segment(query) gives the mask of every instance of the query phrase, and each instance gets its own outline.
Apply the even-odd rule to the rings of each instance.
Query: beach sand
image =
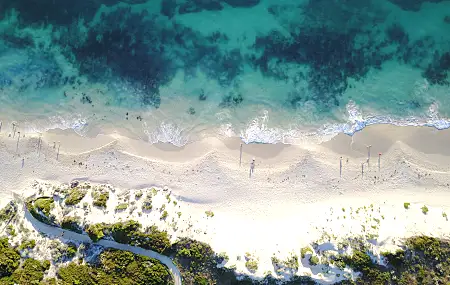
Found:
[[[170,189],[172,196],[183,206],[183,217],[188,217],[198,230],[179,233],[171,231],[172,235],[187,236],[209,243],[216,252],[226,252],[230,258],[226,266],[236,266],[236,271],[250,274],[245,267],[245,254],[250,253],[259,261],[259,268],[252,276],[261,277],[273,268],[270,258],[274,255],[282,259],[293,253],[299,255],[301,248],[317,241],[334,241],[351,236],[363,236],[372,240],[375,252],[395,249],[403,238],[418,234],[442,237],[450,234],[450,224],[443,213],[450,213],[450,131],[424,127],[399,127],[388,125],[373,125],[351,137],[343,134],[321,144],[287,145],[243,144],[242,166],[238,164],[241,140],[234,138],[225,139],[209,138],[179,148],[166,144],[152,144],[114,134],[85,138],[68,131],[53,130],[42,135],[43,144],[39,155],[37,146],[40,136],[28,133],[17,142],[17,134],[13,139],[4,129],[0,135],[0,177],[1,207],[12,198],[12,193],[27,196],[34,194],[31,186],[35,180],[65,183],[75,180],[85,180],[94,183],[107,183],[123,191],[154,187]],[[309,266],[303,260],[299,273],[308,274],[327,284],[341,279],[338,274]],[[169,223],[157,222],[150,217],[144,223],[170,228]],[[255,171],[249,179],[249,170],[251,159],[255,157]],[[370,159],[367,165],[367,145],[372,145]],[[175,216],[177,210],[174,206],[169,210],[169,217]],[[215,217],[207,218],[204,211],[212,211]],[[425,215],[420,209],[425,205],[430,210]],[[342,178],[338,172],[342,156]],[[411,203],[409,210],[404,207],[405,202]],[[378,169],[379,152],[381,164]],[[361,167],[364,162],[364,175]]]

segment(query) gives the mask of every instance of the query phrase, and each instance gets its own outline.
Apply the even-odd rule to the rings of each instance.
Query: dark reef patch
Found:
[[[449,0],[388,0],[392,3],[398,6],[404,10],[411,11],[419,11],[421,8],[422,4],[426,2],[434,3],[438,3],[442,2],[447,1]]]
[[[423,75],[431,84],[448,85],[450,84],[448,77],[450,70],[450,51],[440,55],[436,52],[434,56],[434,59],[432,63],[431,62],[425,71],[424,71]]]
[[[373,14],[364,14],[356,8],[367,3],[358,3],[354,1],[344,4],[333,1],[313,1],[304,9],[307,21],[298,26],[293,26],[289,36],[285,36],[276,30],[268,35],[257,37],[254,47],[262,52],[260,56],[254,57],[253,62],[267,76],[271,76],[281,79],[288,79],[286,75],[276,66],[282,66],[286,64],[293,64],[302,65],[308,68],[307,74],[299,74],[299,76],[306,78],[308,83],[308,92],[296,92],[289,95],[289,103],[293,105],[310,100],[324,104],[324,106],[339,105],[339,97],[348,87],[347,81],[349,77],[359,80],[363,78],[371,68],[380,69],[383,62],[392,58],[392,53],[385,52],[381,49],[388,45],[388,41],[379,42],[380,30],[364,29],[367,25],[372,26],[384,15]],[[272,7],[272,13],[280,15],[278,7]],[[398,40],[399,35],[393,33],[394,41]]]
[[[400,44],[406,44],[409,42],[409,38],[403,27],[399,24],[395,23],[391,25],[385,30],[388,39],[392,42],[394,42]]]
[[[230,83],[239,74],[243,60],[239,50],[221,51],[217,43],[229,41],[225,36],[217,32],[205,37],[175,22],[165,22],[161,24],[157,18],[149,17],[144,13],[134,13],[128,8],[119,8],[109,13],[102,14],[100,23],[90,28],[87,34],[83,40],[79,38],[80,33],[71,29],[78,29],[77,25],[71,25],[66,33],[69,38],[63,37],[57,39],[61,45],[65,44],[68,58],[72,55],[75,59],[74,63],[79,65],[80,72],[87,75],[93,80],[107,81],[112,75],[131,83],[139,89],[142,103],[156,107],[160,106],[159,87],[169,82],[175,75],[178,69],[184,69],[187,74],[194,74],[198,68],[214,79],[225,85]]]
[[[224,5],[228,5],[234,8],[250,8],[260,3],[260,0],[186,0],[182,2],[178,2],[174,0],[162,0],[161,13],[162,14],[170,18],[174,16],[177,10],[179,14],[196,13],[203,11],[219,11],[224,9]]]
[[[88,0],[84,1],[42,0],[2,0],[0,3],[0,13],[6,12],[14,8],[20,13],[20,18],[23,24],[48,23],[59,25],[67,25],[80,18],[84,18],[86,21],[90,21],[102,4],[108,6],[112,6],[121,2],[129,4],[139,4],[147,2],[147,0]]]

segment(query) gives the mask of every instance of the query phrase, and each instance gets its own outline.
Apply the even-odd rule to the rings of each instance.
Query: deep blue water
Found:
[[[401,125],[427,125],[447,129],[450,115],[450,1],[398,0],[246,0],[146,0],[106,1],[0,0],[0,120],[9,123],[14,119],[24,129],[41,131],[51,128],[72,128],[81,134],[126,130],[150,141],[167,141],[179,145],[201,137],[215,135],[238,136],[249,142],[295,142],[341,132],[351,133],[373,123],[389,123]]]

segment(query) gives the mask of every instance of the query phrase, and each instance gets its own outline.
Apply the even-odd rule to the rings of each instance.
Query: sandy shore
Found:
[[[76,179],[110,184],[123,189],[167,186],[177,198],[185,204],[190,217],[203,217],[205,211],[210,210],[216,215],[208,221],[208,231],[188,234],[195,238],[210,243],[217,252],[225,251],[230,257],[230,265],[236,265],[238,271],[246,271],[242,260],[238,258],[248,252],[257,256],[261,264],[255,276],[261,276],[270,268],[270,257],[274,254],[285,256],[326,235],[339,237],[370,234],[377,236],[375,244],[380,249],[395,247],[399,239],[420,233],[441,236],[450,234],[450,224],[442,213],[450,213],[450,131],[423,127],[398,127],[387,125],[374,125],[352,136],[340,135],[325,143],[296,146],[292,145],[243,145],[242,166],[239,165],[240,140],[211,138],[179,148],[164,144],[151,144],[117,135],[101,135],[94,138],[84,138],[68,131],[52,131],[42,135],[43,144],[39,155],[37,146],[39,135],[27,134],[18,141],[3,130],[0,134],[0,187],[3,205],[7,202],[12,192],[26,195],[34,179],[67,182]],[[374,219],[379,222],[373,230],[361,229],[361,225],[369,225]],[[254,157],[256,162],[254,175],[249,179],[250,161]],[[370,161],[367,165],[367,145],[372,145]],[[420,209],[425,205],[430,209],[426,216]],[[340,157],[342,157],[342,178],[339,174]],[[378,169],[378,153],[382,153],[380,169]],[[412,203],[410,209],[404,209],[404,202]]]

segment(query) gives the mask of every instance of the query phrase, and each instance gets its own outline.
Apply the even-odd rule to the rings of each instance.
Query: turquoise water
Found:
[[[169,142],[179,146],[208,136],[239,136],[246,142],[277,143],[300,143],[304,141],[320,141],[341,132],[351,134],[371,124],[426,125],[441,129],[450,127],[450,1],[396,0],[314,0],[164,0],[92,1],[84,2],[42,0],[37,8],[31,0],[0,0],[0,118],[6,131],[15,120],[23,130],[41,132],[52,128],[73,129],[81,135],[116,132],[130,134],[151,142]]]

